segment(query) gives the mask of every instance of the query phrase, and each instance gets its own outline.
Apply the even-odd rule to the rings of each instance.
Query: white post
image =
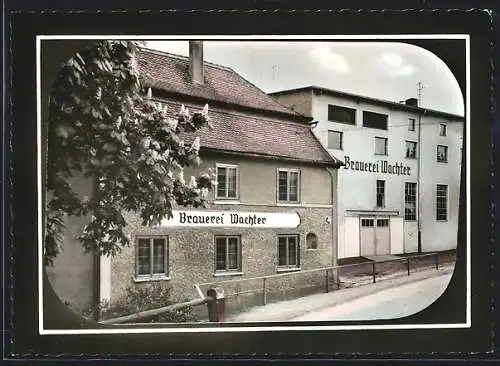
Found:
[[[111,297],[111,257],[102,255],[100,257],[100,302],[109,301]]]

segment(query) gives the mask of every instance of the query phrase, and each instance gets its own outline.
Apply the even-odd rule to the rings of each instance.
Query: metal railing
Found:
[[[435,257],[435,269],[439,270],[439,252],[429,253],[377,261],[357,263],[325,267],[306,270],[294,271],[263,276],[225,280],[214,282],[208,282],[194,285],[199,294],[204,294],[200,287],[209,286],[223,286],[229,284],[233,285],[240,283],[255,281],[261,281],[261,287],[258,289],[252,289],[243,291],[231,292],[225,292],[225,297],[229,298],[251,293],[262,293],[262,301],[265,306],[268,302],[268,285],[270,280],[283,277],[295,276],[299,276],[307,274],[325,272],[325,280],[324,284],[326,293],[330,292],[330,277],[336,271],[336,282],[337,288],[340,288],[340,277],[337,273],[344,269],[366,266],[371,265],[371,272],[372,282],[376,284],[377,276],[377,266],[385,263],[398,262],[406,262],[407,271],[408,277],[411,272],[411,264],[412,260],[428,257]]]
[[[289,276],[325,272],[325,292],[328,293],[330,289],[330,275],[336,270],[337,289],[340,287],[340,277],[337,272],[344,269],[371,265],[371,275],[373,279],[373,283],[376,283],[377,265],[393,262],[406,262],[408,277],[411,272],[411,260],[435,256],[435,269],[439,270],[439,253],[437,252],[378,261],[357,263],[290,272],[276,274],[256,277],[226,280],[215,282],[210,282],[194,285],[200,297],[197,299],[164,307],[143,311],[134,314],[103,320],[99,322],[102,324],[115,324],[132,323],[136,322],[169,312],[207,304],[209,319],[210,322],[219,322],[223,321],[225,314],[225,299],[227,298],[249,293],[263,292],[263,304],[267,305],[268,284],[269,280],[277,278],[284,278]],[[262,290],[253,289],[249,290],[230,293],[225,292],[222,286],[225,284],[232,284],[245,282],[250,281],[262,281]],[[201,289],[202,286],[210,286],[206,296]]]
[[[206,304],[208,309],[208,317],[210,322],[222,322],[225,313],[224,294],[223,290],[219,288],[212,288],[207,291],[207,296],[206,296],[186,302],[175,304],[155,309],[147,310],[124,316],[103,320],[99,322],[102,324],[106,324],[110,325],[128,323],[132,323],[147,319],[166,313]]]

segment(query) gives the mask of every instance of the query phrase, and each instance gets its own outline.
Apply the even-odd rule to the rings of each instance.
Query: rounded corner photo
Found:
[[[334,328],[337,322],[359,322],[403,319],[424,311],[445,293],[456,267],[459,224],[460,193],[466,132],[465,101],[457,79],[442,58],[409,40],[288,37],[208,37],[197,41],[184,37],[45,37],[38,39],[39,171],[41,239],[39,243],[41,331],[93,328],[98,332],[114,331],[191,328],[207,331],[216,326],[243,329],[299,326],[303,323]]]

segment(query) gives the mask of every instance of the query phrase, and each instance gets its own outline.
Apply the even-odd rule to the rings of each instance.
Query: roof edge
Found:
[[[293,116],[300,120],[307,122],[311,121],[313,119],[305,119],[303,115],[297,112],[285,105],[281,103],[275,98],[244,77],[231,67],[225,66],[207,61],[204,58],[203,63],[204,65],[216,68],[233,73],[237,77],[244,83],[248,84],[264,97],[271,99],[275,103],[284,109],[290,112],[281,112],[268,109],[254,108],[235,103],[220,102],[230,105],[235,105],[245,107],[251,109],[263,111],[267,111],[280,114],[284,116]],[[143,46],[139,46],[139,50],[143,52],[148,52],[159,56],[168,57],[184,61],[189,63],[189,57],[149,48]],[[179,93],[179,94],[184,96],[187,94]],[[175,93],[169,91],[164,92]],[[161,88],[156,90],[162,90]]]
[[[263,115],[285,118],[302,123],[306,123],[312,121],[313,117],[306,116],[298,113],[290,114],[283,112],[275,111],[267,109],[257,108],[234,103],[230,103],[214,99],[209,99],[190,95],[179,92],[167,91],[163,89],[152,87],[153,95],[158,92],[154,97],[163,98],[168,98],[168,96],[177,97],[176,100],[180,97],[188,102],[203,104],[208,104],[216,108],[232,109],[236,111],[249,112],[258,112]],[[149,86],[146,82],[144,86]]]
[[[340,161],[331,159],[331,161],[321,160],[310,160],[300,159],[289,157],[277,155],[266,154],[253,152],[245,152],[230,150],[212,148],[204,147],[200,147],[200,152],[211,153],[218,153],[231,155],[236,156],[240,156],[266,159],[283,161],[290,162],[295,162],[310,165],[338,168],[344,164]]]
[[[328,150],[316,135],[312,130],[313,129],[309,128],[310,133],[317,142],[326,155],[330,157],[331,159],[335,161],[337,169],[338,168],[342,167],[340,166],[345,166],[344,162],[343,162],[339,159],[331,154]]]
[[[289,89],[281,90],[269,93],[272,96],[291,94],[298,92],[310,90],[314,92],[320,92],[337,96],[341,96],[353,99],[362,100],[384,105],[390,107],[394,107],[414,112],[446,117],[452,119],[456,119],[461,121],[465,121],[465,116],[463,116],[447,112],[435,110],[427,108],[412,106],[383,99],[375,98],[341,91],[313,85]]]

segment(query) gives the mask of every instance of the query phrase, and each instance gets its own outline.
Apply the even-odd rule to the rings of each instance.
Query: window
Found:
[[[278,201],[285,202],[299,202],[299,171],[291,169],[278,169]]]
[[[448,160],[448,147],[443,145],[437,145],[437,161],[440,162],[447,162]]]
[[[306,237],[306,248],[309,249],[317,249],[318,245],[317,237],[316,234],[312,233],[308,233]]]
[[[336,149],[341,150],[342,148],[342,141],[343,133],[338,131],[333,131],[329,130],[328,133],[328,148],[331,149]]]
[[[447,215],[448,193],[448,186],[446,185],[439,185],[438,183],[436,191],[436,220],[441,221],[446,221],[447,219]]]
[[[389,219],[377,219],[377,227],[388,227],[389,225]]]
[[[406,184],[405,182],[405,215],[404,219],[407,221],[415,221],[416,219],[416,183],[411,183],[407,182]]]
[[[137,238],[137,247],[136,254],[137,252],[136,270],[137,276],[166,276],[168,275],[166,255],[168,252],[168,243],[167,238],[161,237],[156,237],[144,238]]]
[[[279,235],[278,238],[278,266],[283,267],[299,267],[299,240],[298,235]]]
[[[356,125],[356,110],[351,108],[343,107],[335,105],[328,105],[328,120],[330,121]]]
[[[238,167],[234,165],[221,164],[217,164],[216,168],[217,170],[217,182],[218,182],[216,194],[216,198],[221,198],[226,199],[237,198],[238,194]]]
[[[361,226],[364,227],[373,227],[374,225],[374,220],[372,219],[361,219]]]
[[[375,154],[380,155],[387,155],[387,138],[377,137],[375,137]]]
[[[385,205],[385,181],[383,180],[377,180],[376,183],[376,201],[377,207],[384,207]]]
[[[406,158],[415,159],[417,156],[417,143],[412,141],[406,141]]]
[[[447,133],[446,127],[448,127],[444,124],[440,124],[439,129],[439,135],[442,136],[446,136],[446,131]]]
[[[409,118],[408,132],[409,131],[415,131],[415,119],[413,118]]]
[[[216,272],[227,272],[232,271],[239,272],[241,269],[241,255],[240,238],[237,236],[215,236],[216,266]]]
[[[373,112],[365,111],[363,111],[363,126],[365,127],[388,130],[387,129],[387,125],[388,115],[381,114]]]

